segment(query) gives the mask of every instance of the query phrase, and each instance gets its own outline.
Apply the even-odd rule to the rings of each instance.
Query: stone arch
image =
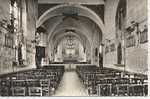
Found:
[[[118,16],[117,15],[118,11],[120,7],[125,7],[126,10],[127,6],[126,8],[127,1],[125,0],[118,0],[117,6],[116,6],[115,19],[115,24],[117,24],[116,21]]]
[[[64,37],[70,34],[63,32],[65,33],[61,33],[61,35],[58,35],[56,40],[53,42],[55,47],[56,46],[59,44],[59,41],[60,43],[63,38]],[[75,33],[69,33],[72,35],[76,37],[77,39],[78,37],[78,39],[81,43],[84,47],[84,42],[82,38],[81,40],[81,36],[80,36]]]
[[[86,43],[82,45],[86,45],[86,47],[90,48],[86,50],[89,52],[91,52],[91,43],[88,37],[88,36],[81,32],[84,32],[79,29],[74,27],[66,27],[64,28],[58,29],[57,32],[56,30],[54,34],[56,35],[61,34],[66,30],[68,29],[75,30],[76,33],[75,34],[79,36],[77,37],[81,37],[87,40],[85,41],[87,42],[83,42]],[[49,43],[47,47],[49,47],[50,47],[52,53],[54,50],[54,48],[55,44],[51,41],[47,41],[52,43]],[[53,40],[51,39],[55,36],[51,36],[53,37],[50,39],[48,40]],[[57,40],[61,40],[59,39],[57,38]],[[90,55],[89,57],[91,57]],[[48,48],[48,49],[49,49],[49,48]]]
[[[88,33],[83,33],[86,31],[83,31],[75,27],[69,26],[71,27],[65,27],[61,28],[54,32],[52,36],[50,36],[52,37],[48,39],[48,41],[52,40],[52,39],[54,36],[56,34],[66,30],[73,30],[77,32],[75,33],[82,37],[85,37],[90,45],[91,47],[91,40],[86,34]]]
[[[38,27],[43,24],[46,20],[52,17],[58,16],[63,14],[58,11],[58,12],[56,11],[62,9],[66,7],[70,7],[78,9],[79,13],[80,11],[79,15],[82,16],[86,17],[92,20],[98,25],[102,32],[103,33],[105,33],[105,27],[102,20],[100,18],[95,12],[88,8],[81,5],[76,4],[72,5],[74,4],[61,4],[63,5],[59,5],[49,9],[42,15],[40,17],[37,22],[37,27]]]
[[[80,38],[81,41],[83,41],[83,45],[86,45],[84,46],[85,48],[87,43],[89,48],[90,46],[89,50],[90,49],[89,51],[91,51],[91,44],[92,44],[89,39],[88,36],[84,35],[81,30],[80,30],[77,28],[72,28],[66,27],[68,28],[63,28],[58,30],[54,33],[55,35],[54,34],[50,40],[52,40],[54,36],[60,34],[59,36],[66,34],[63,32],[67,29],[70,29],[75,30],[76,33],[73,34],[75,35],[79,38]],[[55,42],[51,42],[54,44],[53,47],[51,44],[52,51],[54,47],[55,46]],[[60,39],[57,38],[57,40],[61,41],[60,40]],[[83,39],[86,41],[81,40]]]
[[[106,9],[105,7],[105,19],[104,17],[105,21],[105,27],[107,27],[106,32],[103,36],[103,42],[105,42],[105,39],[111,38],[111,39],[115,37],[116,29],[115,24],[115,20],[117,9],[117,5],[118,7],[119,0],[108,0],[105,5]],[[111,37],[110,38],[109,33],[111,33]]]

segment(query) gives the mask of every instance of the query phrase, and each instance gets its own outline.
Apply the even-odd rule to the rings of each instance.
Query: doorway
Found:
[[[45,47],[37,46],[36,47],[36,53],[35,57],[36,61],[35,59],[37,68],[40,68],[41,66],[42,57],[43,58],[45,58]]]
[[[122,60],[122,46],[120,42],[117,49],[117,64],[121,64]]]

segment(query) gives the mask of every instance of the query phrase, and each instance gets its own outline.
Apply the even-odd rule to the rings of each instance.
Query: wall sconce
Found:
[[[15,33],[17,31],[17,27],[16,29],[13,24],[8,22],[8,20],[2,19],[2,21],[0,21],[0,27],[4,28],[6,30],[10,33]]]
[[[11,24],[10,25],[6,19],[2,19],[0,22],[0,27],[1,27],[7,30],[8,31],[12,31],[10,30],[14,29]]]
[[[126,30],[126,31],[130,33],[134,31],[135,29],[136,27],[137,29],[137,34],[139,32],[138,27],[139,27],[139,23],[134,21],[131,21],[131,26],[127,27]]]
[[[33,43],[39,43],[41,38],[40,39],[40,34],[41,33],[37,32],[35,34],[35,39],[30,41]]]
[[[99,45],[103,46],[106,44],[102,43]]]
[[[134,26],[134,27],[139,25],[139,23],[134,21],[131,21],[132,26]]]
[[[142,30],[147,32],[148,30],[148,29],[147,25],[144,25],[144,30]]]
[[[105,40],[110,43],[111,41],[112,40],[106,39]]]
[[[35,38],[34,40],[31,40],[31,43],[36,43],[36,42]]]
[[[130,26],[126,28],[126,31],[130,33],[134,31],[134,28]]]

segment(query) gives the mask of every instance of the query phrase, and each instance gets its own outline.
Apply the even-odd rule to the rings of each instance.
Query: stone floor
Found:
[[[64,75],[60,84],[57,90],[56,91],[55,95],[53,96],[88,96],[87,90],[85,88],[78,77],[75,71],[66,71],[64,74]]]

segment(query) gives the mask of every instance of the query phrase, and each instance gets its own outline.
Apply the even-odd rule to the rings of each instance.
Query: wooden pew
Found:
[[[97,84],[96,89],[97,87],[96,91],[97,89],[97,96],[111,96],[112,92],[111,88],[112,90],[111,86],[112,88],[112,84]]]
[[[87,88],[89,93],[89,95],[106,96],[146,96],[148,91],[146,90],[148,90],[147,77],[146,75],[132,73],[120,71],[118,70],[107,68],[109,69],[105,68],[101,69],[94,66],[77,66],[76,71],[79,77],[83,83]]]
[[[12,96],[26,96],[27,90],[26,85],[26,81],[24,80],[12,80],[12,84],[11,88]]]
[[[54,93],[54,92],[57,88],[62,77],[64,72],[64,66],[53,66],[49,68],[31,69],[33,70],[19,72],[11,73],[3,75],[0,76],[0,95],[3,96],[48,96],[53,95],[50,93]]]
[[[0,95],[3,96],[7,96],[11,95],[11,89],[10,91],[11,84],[11,80],[9,79],[4,79],[4,78],[0,80]]]

